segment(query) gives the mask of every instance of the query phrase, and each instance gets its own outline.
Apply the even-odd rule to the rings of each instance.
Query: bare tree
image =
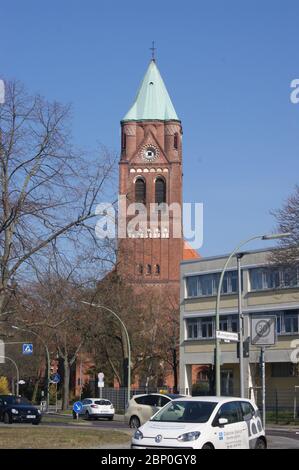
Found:
[[[275,218],[277,223],[277,228],[279,232],[285,233],[287,232],[291,234],[290,237],[283,239],[279,242],[279,248],[272,251],[271,258],[271,262],[289,268],[295,268],[298,266],[299,258],[299,186],[296,186],[294,192],[287,200],[281,208],[273,212]]]
[[[6,83],[6,102],[0,109],[0,182],[1,186],[0,217],[0,314],[6,312],[17,283],[34,276],[49,245],[59,252],[71,241],[73,245],[72,251],[76,250],[76,244],[82,243],[83,236],[90,236],[94,239],[94,224],[90,224],[91,219],[95,216],[94,207],[100,198],[105,198],[109,189],[109,182],[113,174],[115,159],[106,151],[102,151],[95,161],[84,161],[81,155],[75,152],[71,142],[71,136],[69,128],[69,108],[56,102],[50,103],[39,96],[30,96],[18,82]]]

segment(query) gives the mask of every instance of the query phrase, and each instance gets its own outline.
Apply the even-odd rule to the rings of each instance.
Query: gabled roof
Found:
[[[155,120],[161,120],[165,121],[170,120],[179,120],[168,93],[166,87],[154,60],[151,60],[134,102],[132,106],[122,120],[123,121]]]

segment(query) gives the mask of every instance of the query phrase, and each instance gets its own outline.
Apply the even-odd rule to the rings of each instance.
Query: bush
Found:
[[[10,392],[8,380],[6,377],[2,376],[0,378],[0,394],[9,394]]]
[[[209,383],[207,382],[200,382],[202,383],[197,383],[192,385],[192,396],[206,396],[210,394]]]

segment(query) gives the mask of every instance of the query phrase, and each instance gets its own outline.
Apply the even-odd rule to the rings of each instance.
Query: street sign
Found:
[[[82,410],[83,406],[82,402],[78,401],[74,403],[73,407],[73,411],[77,414]]]
[[[260,316],[255,316],[251,318],[251,344],[259,346],[268,346],[276,344],[276,316],[264,316],[258,315]]]
[[[237,342],[239,341],[239,337],[238,333],[235,333],[226,331],[216,330],[216,338],[221,340],[228,341],[232,341]]]
[[[51,378],[51,382],[57,384],[61,381],[61,377],[60,376],[58,373],[54,373],[56,374],[53,374]]]
[[[33,344],[31,343],[23,343],[22,347],[22,351],[23,355],[32,355],[33,353]]]
[[[98,372],[98,388],[103,388],[104,386],[104,373],[100,372],[99,374]]]

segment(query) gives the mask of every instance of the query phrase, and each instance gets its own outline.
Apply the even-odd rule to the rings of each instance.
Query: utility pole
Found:
[[[237,253],[236,257],[237,257],[238,284],[238,308],[239,330],[239,358],[240,380],[240,397],[244,399],[244,366],[243,353],[244,331],[244,319],[242,309],[242,279],[241,264],[241,260],[245,253]]]

